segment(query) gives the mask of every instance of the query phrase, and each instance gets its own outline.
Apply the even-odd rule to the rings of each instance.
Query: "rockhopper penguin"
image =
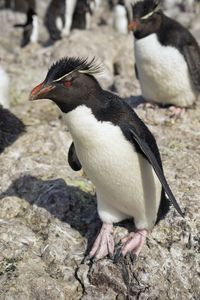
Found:
[[[126,6],[125,0],[119,0],[114,7],[114,27],[119,33],[126,34],[128,33],[128,29],[129,17],[128,10]]]
[[[27,12],[27,19],[25,24],[17,24],[13,26],[16,27],[22,27],[23,29],[23,34],[22,38],[21,45],[22,48],[26,46],[30,43],[37,43],[38,41],[38,34],[39,36],[38,29],[38,18],[36,13],[31,7]]]
[[[72,28],[83,29],[90,29],[91,23],[91,16],[93,12],[92,13],[91,4],[92,4],[91,0],[77,0],[77,2],[74,13],[73,17]]]
[[[132,7],[133,20],[129,25],[129,29],[134,31],[134,41],[136,68],[141,87],[143,97],[149,101],[154,101],[158,103],[173,105],[180,107],[189,107],[196,101],[200,91],[200,48],[195,39],[189,31],[176,21],[166,16],[160,8],[160,0],[141,0],[135,2]]]
[[[100,71],[100,66],[96,64],[94,60],[90,61],[80,58],[66,57],[51,66],[44,81],[33,89],[30,95],[30,100],[47,99],[54,101],[61,110],[73,140],[68,157],[70,166],[77,171],[82,167],[96,187],[98,210],[99,215],[103,223],[101,230],[89,255],[98,259],[114,252],[113,224],[128,218],[134,218],[136,232],[131,233],[122,240],[122,247],[121,251],[123,255],[130,251],[137,255],[141,250],[148,232],[152,229],[157,222],[165,216],[169,209],[170,200],[181,215],[183,215],[169,187],[164,175],[159,151],[154,137],[145,125],[131,108],[118,96],[110,92],[103,90],[93,75]]]

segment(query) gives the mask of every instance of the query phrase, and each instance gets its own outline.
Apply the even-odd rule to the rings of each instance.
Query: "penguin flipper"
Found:
[[[183,47],[183,54],[186,60],[193,83],[195,88],[200,92],[200,47],[196,43],[194,44],[188,44]]]
[[[14,24],[13,27],[16,28],[24,28],[25,24]]]
[[[184,215],[172,192],[168,184],[161,166],[160,165],[158,159],[157,159],[148,143],[145,140],[145,139],[138,134],[133,126],[131,126],[130,129],[129,129],[132,136],[133,142],[136,142],[151,164],[162,186],[170,201],[174,206],[181,216],[184,217]]]
[[[73,141],[69,149],[68,154],[68,162],[70,166],[74,171],[78,171],[82,169],[81,163],[80,162],[77,156],[75,148]]]
[[[139,80],[139,76],[137,66],[135,62],[134,66],[135,70],[135,74],[138,81]]]

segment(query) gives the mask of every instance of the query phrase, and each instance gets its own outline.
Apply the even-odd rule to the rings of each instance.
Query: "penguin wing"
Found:
[[[20,24],[16,23],[18,24],[14,24],[13,27],[16,28],[24,28],[25,24]]]
[[[134,65],[135,71],[136,79],[139,80],[139,76],[138,69],[136,63]]]
[[[193,83],[195,88],[200,92],[200,49],[197,43],[192,43],[185,45],[183,48],[183,54],[186,60]]]
[[[146,135],[141,132],[140,131],[138,127],[136,130],[135,126],[129,126],[130,137],[132,137],[131,142],[135,144],[136,141],[136,143],[142,151],[143,153],[151,164],[163,188],[169,199],[181,216],[184,217],[184,215],[175,198],[168,184],[163,171],[159,153],[155,140],[150,134]],[[147,138],[150,138],[148,143]]]
[[[21,43],[21,46],[22,48],[28,45],[30,41],[30,37],[32,32],[32,25],[30,24],[24,27],[23,35]]]
[[[69,149],[68,154],[68,162],[70,166],[74,171],[78,171],[81,170],[82,167],[80,162],[77,156],[75,148],[73,141]]]

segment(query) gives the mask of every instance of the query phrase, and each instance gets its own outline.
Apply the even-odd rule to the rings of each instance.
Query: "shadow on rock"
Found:
[[[20,135],[25,132],[25,126],[22,121],[18,119],[15,115],[8,110],[3,108],[4,107],[0,106],[0,153],[2,153],[6,147],[10,146],[11,144],[15,142]]]
[[[80,234],[88,239],[88,249],[90,248],[100,227],[100,221],[98,217],[95,198],[90,194],[83,191],[77,187],[68,186],[63,179],[49,180],[42,180],[30,175],[26,175],[15,180],[7,190],[0,195],[0,200],[6,197],[16,196],[26,200],[32,205],[44,208],[55,217],[64,222],[68,223],[73,228],[80,232]]]

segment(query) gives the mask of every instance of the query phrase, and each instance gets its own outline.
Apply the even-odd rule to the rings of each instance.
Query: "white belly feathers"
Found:
[[[98,210],[100,216],[103,222],[117,222],[129,217],[134,217],[136,225],[138,229],[144,228],[149,229],[154,226],[161,197],[161,186],[151,166],[146,159],[135,151],[133,146],[126,140],[120,128],[109,122],[101,122],[96,119],[91,110],[85,106],[79,106],[74,110],[64,115],[68,127],[71,133],[75,146],[78,157],[87,175],[95,185],[97,190]]]
[[[159,42],[156,34],[152,34],[140,40],[135,39],[134,43],[136,63],[138,69],[140,85],[141,85],[142,94],[146,100],[150,100],[161,103],[172,104],[182,107],[189,106],[193,104],[197,97],[197,93],[194,89],[191,80],[187,64],[179,50],[174,47],[168,46],[162,46]]]

